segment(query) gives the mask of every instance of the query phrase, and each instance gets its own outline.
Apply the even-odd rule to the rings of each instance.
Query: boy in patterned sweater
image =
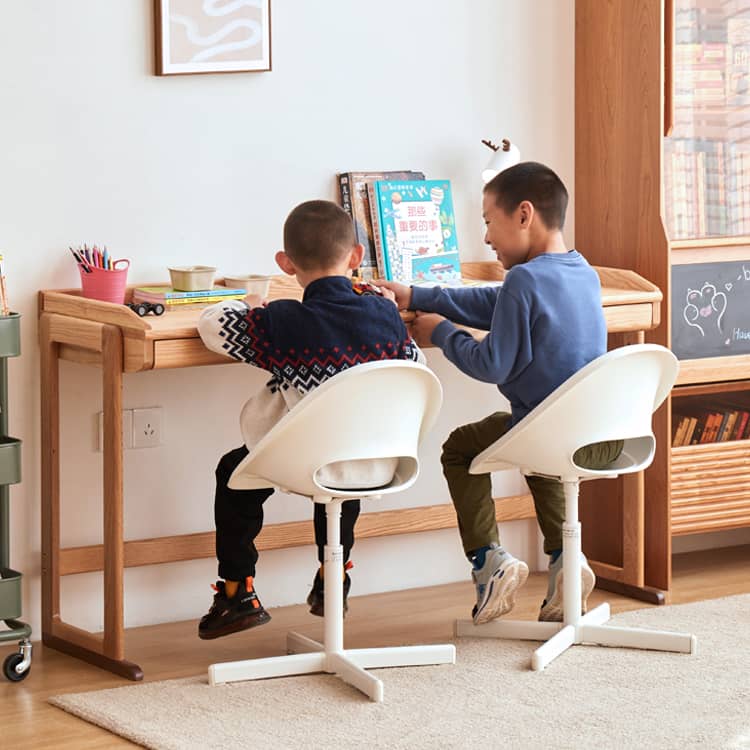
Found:
[[[244,445],[223,455],[216,470],[215,518],[218,574],[213,605],[199,623],[199,638],[211,639],[264,624],[271,617],[259,602],[253,583],[258,555],[254,542],[263,525],[263,503],[274,489],[234,490],[227,488],[230,475],[257,442],[295,405],[322,382],[342,371],[362,363],[385,359],[419,360],[420,352],[409,336],[389,290],[381,296],[357,294],[352,288],[351,276],[362,260],[364,246],[357,244],[351,218],[333,202],[318,200],[301,203],[289,214],[284,225],[284,250],[276,253],[276,262],[284,272],[295,277],[304,291],[302,302],[285,298],[262,305],[259,298],[217,303],[203,311],[197,328],[204,343],[210,349],[268,371],[272,376],[263,390],[244,405],[240,419]],[[323,506],[314,504],[314,531],[320,565],[307,600],[313,614],[323,615],[322,551],[326,542],[326,521]],[[342,504],[341,533],[345,567],[343,578],[345,607],[350,584],[348,559],[354,542],[354,526],[360,511],[359,499]]]

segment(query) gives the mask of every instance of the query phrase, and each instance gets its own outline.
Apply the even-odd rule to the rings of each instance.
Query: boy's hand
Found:
[[[265,306],[268,300],[264,300],[260,295],[256,294],[247,294],[243,301],[252,309],[256,307]]]
[[[394,295],[394,301],[399,309],[408,309],[411,302],[412,292],[411,287],[405,285],[397,282],[389,281],[382,279],[375,279],[372,283],[385,292],[390,290]]]
[[[390,289],[383,287],[379,287],[383,297],[393,302],[398,306],[395,293]]]
[[[431,336],[434,329],[443,321],[447,319],[443,316],[433,313],[424,313],[417,311],[415,318],[408,327],[410,333],[416,344],[421,347],[425,347],[431,345]]]

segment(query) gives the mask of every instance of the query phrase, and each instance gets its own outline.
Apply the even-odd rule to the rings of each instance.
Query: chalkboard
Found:
[[[750,354],[750,260],[694,264],[674,265],[672,269],[672,350],[679,359],[688,359],[746,354]]]

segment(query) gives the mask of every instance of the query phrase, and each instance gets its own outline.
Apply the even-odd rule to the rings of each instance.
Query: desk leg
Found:
[[[122,364],[123,348],[122,335],[119,329],[113,326],[103,326],[103,359],[102,368],[103,390],[103,536],[105,553],[104,558],[104,639],[103,646],[105,655],[120,662],[124,657],[124,625],[123,588],[124,553],[123,526],[123,474],[122,419]]]
[[[49,315],[43,314],[40,318],[40,365],[41,407],[41,510],[42,532],[42,626],[43,642],[53,635],[53,622],[60,617],[60,596],[59,553],[60,545],[59,522],[60,517],[59,458],[59,386],[58,343],[52,340]]]
[[[101,326],[104,427],[104,478],[103,482],[104,530],[104,634],[100,636],[65,623],[60,616],[60,488],[59,346],[58,337],[67,344],[53,315],[43,313],[40,317],[42,465],[42,635],[44,644],[132,680],[142,680],[143,674],[139,666],[124,659],[123,589],[124,547],[123,537],[122,426],[121,420],[123,343],[119,329],[113,326]]]

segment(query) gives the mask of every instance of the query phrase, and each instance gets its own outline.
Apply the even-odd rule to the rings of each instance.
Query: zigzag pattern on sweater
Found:
[[[328,350],[321,348],[314,354],[307,348],[300,355],[293,351],[287,353],[272,349],[270,342],[263,338],[264,329],[256,329],[247,313],[237,310],[226,310],[220,321],[222,328],[220,335],[226,340],[223,347],[227,354],[233,358],[259,367],[272,373],[275,377],[266,385],[273,390],[286,382],[302,393],[307,393],[334,375],[358,364],[385,359],[402,359],[416,361],[419,354],[410,339],[397,342],[362,344],[359,352],[354,352],[353,346],[346,346],[343,352],[339,346]]]

